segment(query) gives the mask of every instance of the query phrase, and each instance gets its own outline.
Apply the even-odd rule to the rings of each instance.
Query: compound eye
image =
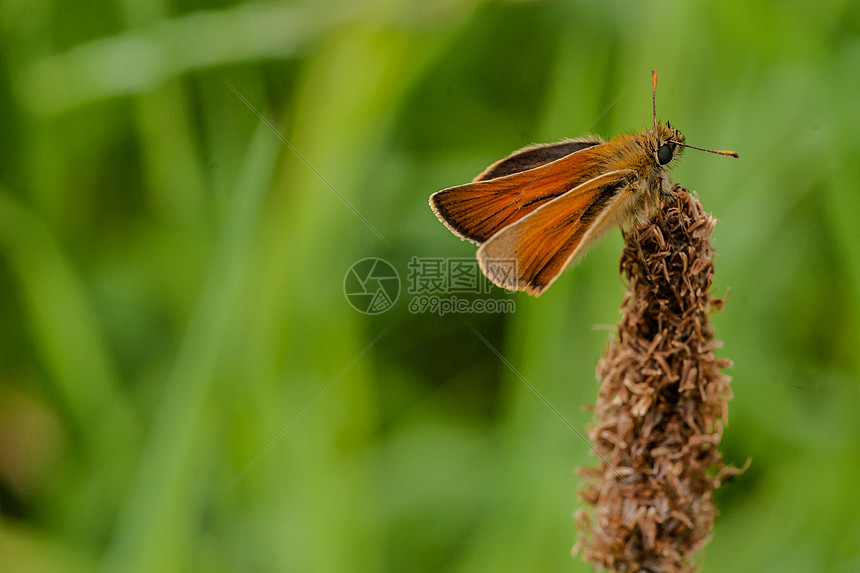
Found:
[[[671,161],[673,157],[673,146],[669,144],[664,144],[659,147],[657,154],[657,159],[660,165],[665,165]]]

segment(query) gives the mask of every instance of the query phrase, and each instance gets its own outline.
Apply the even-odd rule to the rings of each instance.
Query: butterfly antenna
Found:
[[[716,154],[729,157],[739,158],[738,153],[734,151],[722,150],[715,150],[707,149],[681,143],[676,141],[671,141],[679,146],[686,147],[702,151]]]
[[[683,147],[685,147],[729,157],[739,158],[738,153],[734,151],[722,150],[714,150],[702,148],[678,142],[679,141],[673,141],[671,142]],[[652,104],[654,123],[655,129],[657,124],[656,115],[656,97],[657,75],[656,71],[652,69]]]
[[[656,96],[657,78],[657,74],[655,70],[652,70],[652,106],[654,126],[656,128],[657,124],[656,115]]]

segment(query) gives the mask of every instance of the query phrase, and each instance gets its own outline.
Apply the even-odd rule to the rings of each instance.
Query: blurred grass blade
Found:
[[[267,3],[255,3],[238,6],[229,10],[200,12],[161,22],[140,30],[88,42],[59,54],[47,56],[36,61],[26,70],[18,87],[20,102],[39,115],[55,115],[102,98],[146,92],[169,78],[198,69],[225,64],[294,56],[303,45],[322,32],[350,17],[351,10],[340,10],[337,16],[293,7]]]
[[[6,193],[0,192],[0,248],[17,276],[34,347],[40,351],[43,363],[49,373],[50,389],[55,400],[66,413],[84,442],[83,449],[98,458],[126,451],[137,432],[135,416],[119,389],[117,370],[103,337],[99,320],[83,281],[61,250],[50,230],[35,214],[16,202]]]
[[[103,567],[105,571],[140,571],[173,570],[179,565],[171,560],[175,550],[189,534],[181,526],[193,521],[197,508],[187,506],[199,497],[199,486],[190,480],[191,471],[201,463],[201,453],[195,446],[195,434],[203,431],[203,411],[222,343],[236,305],[242,277],[263,202],[269,184],[280,143],[265,124],[260,123],[253,136],[208,272],[188,325],[172,372],[168,379],[151,434],[145,444],[129,494],[120,514],[113,543]]]

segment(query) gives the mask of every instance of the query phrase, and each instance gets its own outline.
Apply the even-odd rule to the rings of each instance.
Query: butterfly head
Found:
[[[667,166],[677,158],[681,154],[685,141],[684,135],[678,130],[674,128],[667,122],[666,124],[656,123],[653,129],[649,130],[646,134],[645,140],[650,154],[658,166]]]

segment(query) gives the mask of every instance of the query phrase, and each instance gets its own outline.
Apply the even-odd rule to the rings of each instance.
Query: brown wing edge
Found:
[[[550,144],[538,144],[527,146],[516,151],[489,166],[472,180],[475,182],[492,179],[531,169],[557,160],[587,148],[605,143],[599,136],[588,136],[572,139]]]
[[[467,240],[475,244],[481,244],[479,238],[473,235],[464,227],[458,225],[455,218],[450,215],[447,209],[439,199],[449,189],[445,189],[432,194],[429,199],[429,206],[438,219],[442,223],[454,234],[462,240]]]

